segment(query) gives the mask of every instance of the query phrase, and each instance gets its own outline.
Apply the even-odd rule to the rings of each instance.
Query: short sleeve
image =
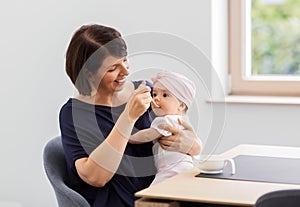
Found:
[[[75,169],[75,165],[74,165],[76,160],[84,157],[88,157],[88,154],[86,153],[77,137],[76,131],[74,125],[72,117],[72,108],[67,105],[65,105],[60,112],[60,125],[62,140],[63,145],[66,157],[68,163],[72,169]]]
[[[163,124],[170,124],[165,117],[156,117],[151,124],[151,128],[153,128],[157,130],[160,134],[164,136],[168,136],[172,135],[171,132],[164,130],[159,128],[158,125]]]

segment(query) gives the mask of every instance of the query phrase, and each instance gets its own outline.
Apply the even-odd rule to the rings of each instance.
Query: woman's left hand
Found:
[[[188,154],[192,156],[196,155],[200,153],[202,149],[202,143],[200,139],[201,138],[198,138],[191,125],[178,119],[179,124],[183,126],[184,128],[183,130],[173,127],[169,125],[159,125],[159,128],[166,130],[172,133],[172,135],[168,136],[164,136],[159,139],[160,144],[163,149],[172,151],[176,151]]]

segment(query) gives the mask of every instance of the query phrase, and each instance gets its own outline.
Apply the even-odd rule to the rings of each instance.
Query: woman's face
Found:
[[[112,56],[107,56],[104,60],[101,67],[100,67],[98,71],[93,78],[94,80],[94,85],[98,86],[98,90],[100,89],[101,91],[110,92],[112,93],[117,91],[121,91],[124,87],[126,80],[126,78],[129,74],[129,63],[126,57],[121,58],[117,58]]]
[[[182,107],[181,107],[183,103],[180,101],[169,91],[160,83],[156,82],[153,87],[153,100],[155,103],[154,105],[152,102],[151,106],[153,111],[157,116],[172,115],[181,115],[182,113]]]

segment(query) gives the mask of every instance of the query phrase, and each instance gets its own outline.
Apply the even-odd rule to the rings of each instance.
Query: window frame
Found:
[[[244,73],[245,69],[245,47],[246,43],[245,38],[245,25],[244,6],[246,0],[228,0],[228,39],[229,43],[228,54],[229,54],[228,61],[228,71],[230,79],[230,95],[252,95],[275,96],[300,96],[300,79],[296,78],[291,80],[287,80],[287,78],[270,77],[266,76],[253,77],[245,77]]]

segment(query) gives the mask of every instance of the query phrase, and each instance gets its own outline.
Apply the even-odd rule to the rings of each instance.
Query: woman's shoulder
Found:
[[[61,106],[60,113],[61,113],[65,112],[71,109],[72,107],[72,98],[70,98]]]
[[[72,107],[82,104],[83,104],[85,103],[77,99],[73,98],[69,98],[62,106],[60,111],[62,112],[72,110]]]
[[[79,111],[94,110],[94,106],[90,104],[86,103],[75,98],[69,98],[62,106],[60,110],[60,115],[61,117],[68,116],[68,117],[72,115],[75,112]]]

